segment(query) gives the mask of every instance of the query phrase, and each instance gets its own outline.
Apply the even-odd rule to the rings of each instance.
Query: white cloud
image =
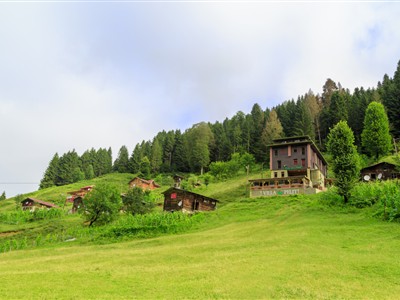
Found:
[[[123,144],[131,150],[138,141],[151,139],[160,130],[184,129],[197,122],[222,120],[241,110],[248,112],[256,101],[264,108],[273,106],[307,92],[310,87],[317,94],[328,77],[351,89],[358,86],[372,87],[387,73],[392,76],[400,56],[400,6],[395,3],[226,3],[205,3],[40,3],[0,4],[0,66],[0,135],[5,146],[1,147],[0,181],[39,181],[49,161],[55,152],[63,153],[74,148],[80,153],[89,148],[112,147],[115,155]]]

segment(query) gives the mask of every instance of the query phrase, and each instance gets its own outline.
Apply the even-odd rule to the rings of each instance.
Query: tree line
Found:
[[[233,117],[213,123],[201,122],[182,132],[181,130],[161,131],[153,139],[136,144],[130,155],[127,146],[120,147],[116,160],[112,164],[111,149],[87,150],[80,158],[74,150],[60,157],[56,154],[50,163],[39,188],[70,183],[81,179],[88,179],[111,172],[142,174],[147,179],[153,174],[173,172],[191,172],[202,173],[213,162],[230,161],[234,154],[251,154],[257,163],[267,162],[269,158],[268,152],[269,146],[275,138],[305,135],[310,136],[323,151],[325,151],[329,132],[339,121],[346,121],[353,133],[355,144],[360,152],[371,156],[369,144],[362,142],[362,134],[365,127],[365,117],[368,105],[373,102],[381,103],[384,107],[388,117],[390,133],[394,139],[400,139],[400,60],[392,78],[385,74],[382,81],[373,88],[357,88],[352,92],[331,79],[327,79],[320,94],[315,94],[311,90],[297,98],[285,101],[275,107],[263,109],[259,104],[255,103],[249,113],[237,112]]]

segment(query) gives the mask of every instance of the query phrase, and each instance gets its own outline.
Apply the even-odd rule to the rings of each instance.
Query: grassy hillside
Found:
[[[298,197],[245,199],[226,205],[208,216],[203,228],[188,233],[107,245],[75,246],[73,242],[58,246],[27,251],[23,250],[1,254],[0,267],[0,298],[77,298],[81,299],[114,298],[196,298],[200,299],[209,298],[318,298],[322,299],[343,298],[396,298],[400,293],[400,260],[398,256],[400,229],[398,224],[387,224],[365,217],[361,212],[342,209],[329,209],[316,199]]]
[[[125,242],[103,244],[83,241],[79,236],[74,240],[39,246],[30,250],[22,250],[0,253],[0,298],[24,298],[91,299],[106,298],[110,299],[133,298],[145,299],[162,298],[188,298],[203,299],[216,298],[257,299],[285,298],[352,299],[396,299],[400,293],[400,259],[397,252],[400,247],[400,226],[396,223],[385,223],[368,216],[367,210],[338,206],[330,207],[324,193],[307,197],[302,195],[283,197],[250,199],[246,197],[246,175],[201,187],[195,191],[221,200],[216,211],[204,214],[202,219],[185,233],[165,235],[153,238],[132,238]],[[25,233],[33,235],[41,230],[49,230],[81,224],[82,220],[76,215],[56,219],[25,224]],[[58,187],[54,193],[61,193]],[[43,194],[34,197],[44,198]]]

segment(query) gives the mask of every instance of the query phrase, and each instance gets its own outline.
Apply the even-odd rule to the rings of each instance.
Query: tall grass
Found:
[[[0,223],[11,225],[16,225],[28,222],[32,222],[34,221],[50,219],[59,218],[63,216],[64,212],[60,209],[53,209],[48,210],[42,209],[31,212],[27,210],[25,211],[19,210],[7,212],[0,213]]]
[[[355,186],[352,192],[352,195],[350,199],[350,204],[356,207],[361,208],[372,206],[377,209],[375,209],[374,215],[381,217],[385,220],[392,221],[400,221],[400,182],[396,180],[394,181],[380,181],[364,183],[360,183]]]

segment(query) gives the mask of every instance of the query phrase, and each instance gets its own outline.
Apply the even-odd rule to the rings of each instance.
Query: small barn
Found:
[[[46,202],[38,199],[32,198],[27,198],[22,201],[21,200],[22,209],[24,210],[28,210],[33,211],[36,209],[42,209],[59,208],[58,206],[52,203]]]
[[[400,173],[397,166],[394,164],[387,162],[381,162],[376,164],[366,167],[361,170],[361,175],[362,179],[367,181],[372,180],[381,179],[379,180],[384,180],[400,178]]]
[[[164,195],[164,203],[163,210],[172,212],[177,211],[189,212],[200,211],[210,211],[215,210],[218,200],[205,196],[185,190],[172,187],[163,193]]]
[[[129,187],[131,188],[135,187],[139,187],[145,190],[153,190],[160,187],[154,180],[146,180],[138,177],[134,177],[129,183]]]

